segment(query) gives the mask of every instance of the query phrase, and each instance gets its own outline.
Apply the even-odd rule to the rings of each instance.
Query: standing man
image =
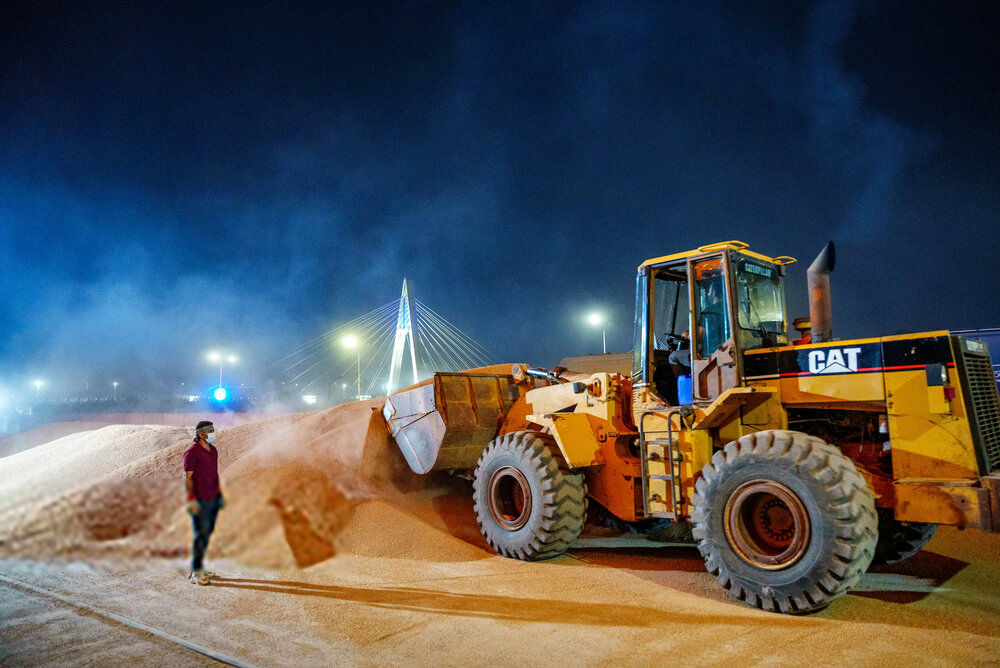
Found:
[[[224,505],[218,473],[218,450],[212,445],[216,437],[213,423],[209,421],[202,421],[197,424],[194,442],[184,453],[183,462],[186,480],[187,511],[192,517],[194,535],[190,578],[200,585],[206,585],[215,574],[205,570],[203,564],[204,555],[214,528],[218,512]]]

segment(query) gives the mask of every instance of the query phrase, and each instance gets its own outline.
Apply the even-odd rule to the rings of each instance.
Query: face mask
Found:
[[[214,442],[216,440],[216,436],[215,432],[210,432],[212,433],[207,434],[205,438],[206,442],[210,444]]]

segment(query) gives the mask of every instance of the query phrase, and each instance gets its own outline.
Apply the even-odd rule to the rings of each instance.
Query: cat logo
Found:
[[[846,373],[858,371],[858,356],[862,349],[858,347],[839,349],[822,349],[809,351],[808,360],[809,373],[814,374]]]

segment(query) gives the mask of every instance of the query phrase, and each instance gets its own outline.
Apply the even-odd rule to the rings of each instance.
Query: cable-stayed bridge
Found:
[[[400,297],[332,329],[304,343],[276,362],[277,375],[286,387],[292,386],[303,396],[319,395],[364,397],[385,395],[442,371],[459,371],[494,363],[494,356],[485,348],[445,319],[441,314],[413,297],[412,284],[405,278]]]

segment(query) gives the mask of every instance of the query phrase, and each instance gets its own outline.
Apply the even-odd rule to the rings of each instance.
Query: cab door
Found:
[[[690,291],[690,304],[692,360],[692,391],[694,402],[712,401],[726,390],[738,386],[738,358],[733,335],[733,316],[731,286],[729,267],[725,252],[713,255],[701,256],[688,260],[688,271]]]
[[[675,365],[690,368],[688,332],[690,328],[689,286],[687,278],[688,263],[685,259],[668,264],[658,265],[640,272],[636,296],[636,320],[633,368],[634,387],[645,389],[650,396],[650,403],[678,405],[677,374],[672,367],[670,355],[675,354]]]

